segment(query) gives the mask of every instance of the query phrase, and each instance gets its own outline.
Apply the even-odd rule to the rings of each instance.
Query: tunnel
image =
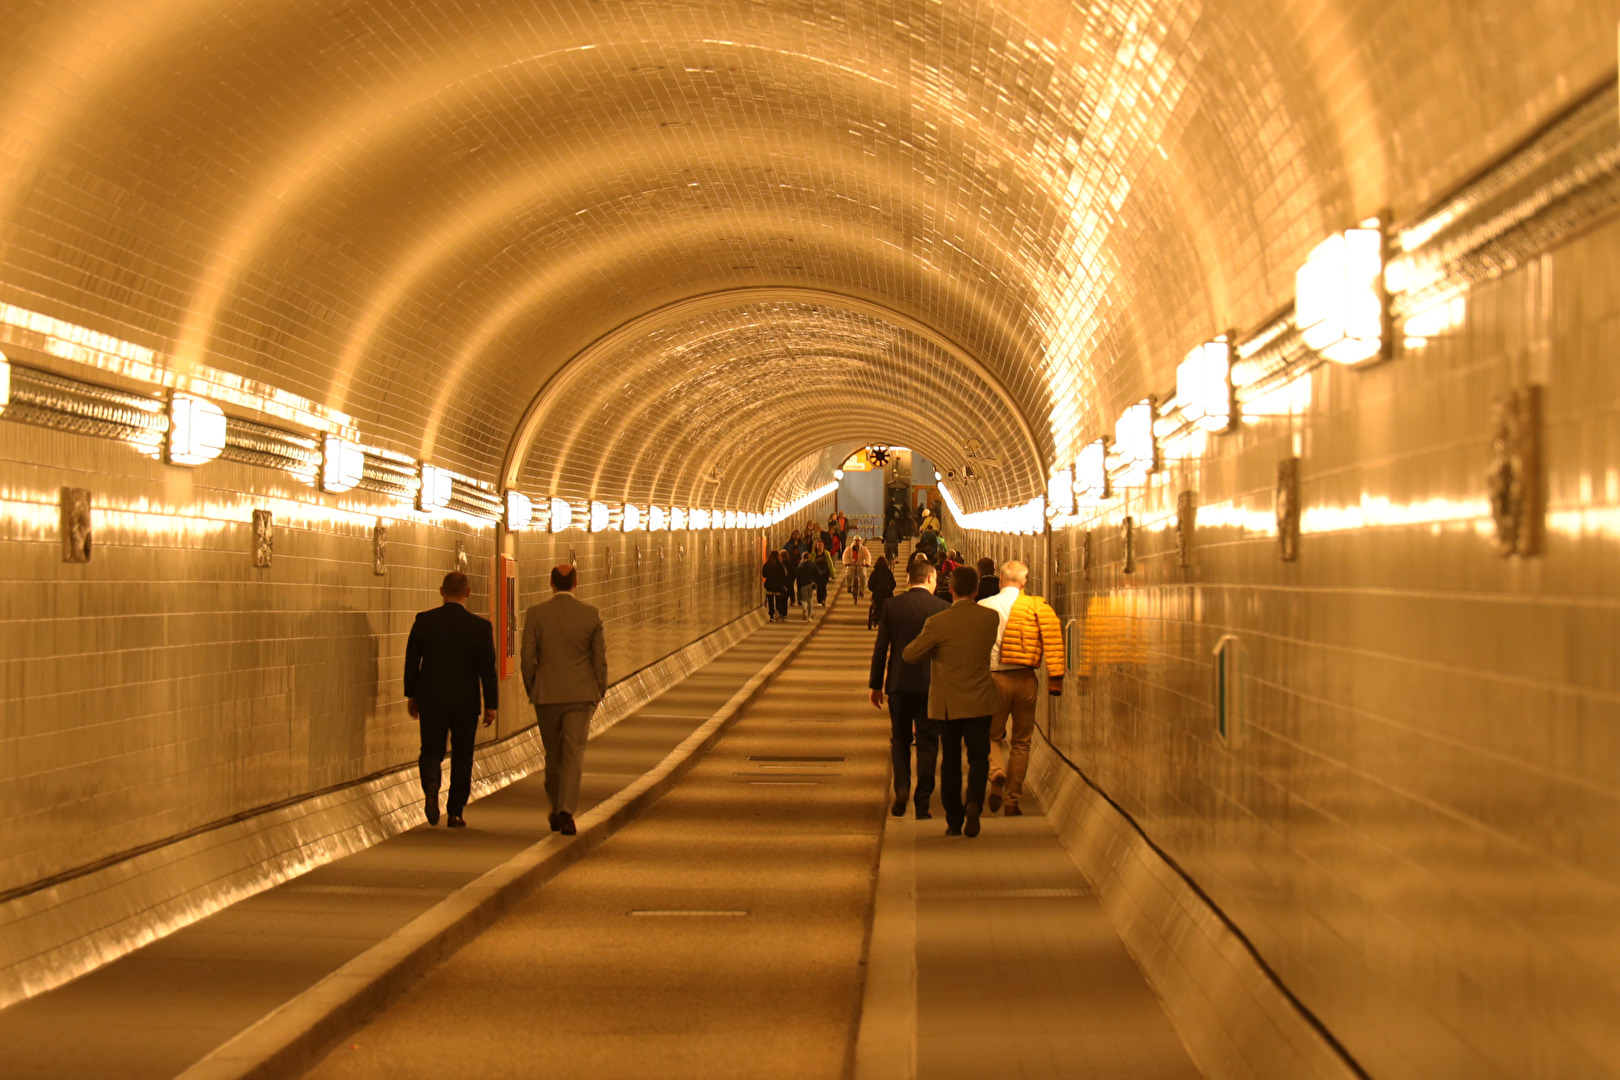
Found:
[[[430,1076],[951,1080],[957,1077],[1457,1080],[1620,1077],[1620,83],[1616,0],[3,0],[0,85],[0,1067],[6,1080]],[[451,648],[472,704],[438,705]],[[579,658],[555,647],[579,616]]]

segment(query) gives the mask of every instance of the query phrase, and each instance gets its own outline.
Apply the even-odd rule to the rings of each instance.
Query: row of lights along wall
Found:
[[[1241,416],[1233,375],[1240,348],[1233,333],[1197,345],[1177,367],[1175,395],[1162,405],[1152,396],[1127,407],[1115,422],[1112,438],[1096,438],[1080,451],[1073,465],[1053,470],[1046,495],[1022,505],[963,514],[948,488],[941,489],[955,517],[964,527],[995,532],[1033,534],[1041,531],[1047,519],[1069,518],[1084,508],[1100,506],[1124,490],[1143,487],[1161,467],[1161,438],[1190,426],[1215,434],[1235,431]],[[1384,281],[1386,238],[1380,221],[1371,218],[1318,244],[1297,273],[1292,325],[1307,347],[1324,360],[1353,367],[1386,358],[1390,349],[1389,306]],[[1308,368],[1291,371],[1291,378],[1299,378]]]
[[[591,502],[577,506],[561,498],[550,498],[537,508],[534,500],[519,491],[504,491],[501,516],[508,530],[544,527],[554,533],[577,527],[591,532],[732,529],[760,529],[785,520],[837,488],[831,482],[769,512],[760,513],[702,508]],[[163,460],[174,466],[195,467],[213,461],[226,450],[228,421],[219,404],[192,394],[177,392],[170,394],[167,410],[168,425],[162,448]],[[354,440],[330,433],[322,438],[317,484],[325,493],[343,493],[358,487],[365,478],[366,448]],[[456,480],[481,488],[485,486],[442,467],[420,463],[414,500],[416,508],[429,514],[450,509]],[[11,398],[11,364],[0,353],[0,416],[4,415]]]

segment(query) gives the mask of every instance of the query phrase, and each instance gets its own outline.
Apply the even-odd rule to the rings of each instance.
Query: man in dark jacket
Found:
[[[465,827],[463,809],[469,797],[474,745],[480,710],[486,727],[495,721],[498,697],[493,631],[490,621],[469,612],[465,606],[471,591],[468,576],[460,572],[447,573],[440,588],[443,605],[418,614],[409,635],[405,656],[404,690],[409,714],[419,720],[421,736],[419,766],[428,823],[436,825],[440,817],[438,798],[447,739],[450,747],[451,773],[446,808],[450,828]]]
[[[983,600],[998,595],[1001,588],[996,565],[992,558],[981,558],[977,563],[977,569],[979,576],[979,584],[975,600]]]
[[[898,548],[904,534],[900,523],[897,517],[891,516],[884,526],[883,539],[885,557],[892,563],[896,560],[898,553]]]
[[[910,664],[901,657],[904,649],[915,638],[928,618],[949,608],[949,604],[934,597],[935,569],[926,558],[914,555],[908,568],[908,590],[884,604],[880,613],[869,678],[870,699],[877,708],[884,706],[886,686],[890,717],[895,799],[892,809],[893,816],[903,816],[911,787],[911,760],[913,743],[916,749],[917,781],[914,799],[916,818],[930,819],[929,804],[934,789],[939,740],[937,725],[928,716],[930,663]]]

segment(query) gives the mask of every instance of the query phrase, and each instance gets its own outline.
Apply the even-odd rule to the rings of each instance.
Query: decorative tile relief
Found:
[[[1299,460],[1296,456],[1278,461],[1274,498],[1278,558],[1283,562],[1297,561],[1300,535]]]
[[[1544,503],[1541,444],[1543,388],[1529,385],[1500,395],[1494,406],[1490,462],[1486,474],[1496,550],[1501,556],[1531,556],[1541,554],[1544,525]]]
[[[254,566],[258,568],[268,568],[271,564],[273,555],[274,535],[273,516],[271,510],[257,509],[252,512],[252,535]]]
[[[470,571],[470,561],[465,542],[458,539],[455,544],[454,563],[456,570],[464,574]]]
[[[375,576],[384,576],[387,572],[387,559],[388,527],[380,522],[374,526],[372,533],[372,560],[373,572]]]
[[[1134,574],[1136,566],[1135,522],[1133,516],[1124,516],[1121,528],[1122,548],[1122,569],[1124,574]]]
[[[61,491],[60,510],[60,527],[63,561],[69,563],[89,563],[91,556],[92,528],[90,493],[86,488],[62,487]]]
[[[1187,489],[1179,494],[1177,503],[1176,526],[1178,565],[1183,569],[1192,567],[1192,555],[1195,544],[1197,501],[1197,493]]]

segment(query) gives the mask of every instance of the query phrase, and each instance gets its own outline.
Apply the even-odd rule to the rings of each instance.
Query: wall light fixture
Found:
[[[1225,336],[1195,347],[1177,368],[1177,395],[1183,415],[1190,421],[1207,431],[1216,432],[1228,431],[1233,428],[1237,415],[1231,372],[1232,355],[1230,341]]]
[[[1350,365],[1359,364],[1383,357],[1387,303],[1384,282],[1384,233],[1375,219],[1330,237],[1314,248],[1296,275],[1295,322],[1307,346],[1331,362]]]
[[[533,523],[533,505],[531,500],[520,492],[508,490],[505,494],[505,525],[510,530],[520,530],[528,528]]]
[[[701,531],[710,528],[710,513],[706,509],[689,509],[688,518],[688,527],[693,530]]]
[[[448,507],[453,489],[453,479],[450,473],[442,468],[423,463],[420,469],[420,484],[418,492],[417,505],[418,509],[425,512],[431,512]]]
[[[335,435],[327,435],[323,441],[321,480],[322,490],[331,493],[339,493],[351,490],[364,478],[364,451],[357,443]]]
[[[1046,512],[1049,517],[1075,514],[1074,470],[1068,467],[1054,472],[1049,481],[1046,502]]]
[[[1159,468],[1157,441],[1154,434],[1155,405],[1152,398],[1147,398],[1127,408],[1116,422],[1114,444],[1117,465],[1121,470],[1117,475],[1118,482],[1124,486],[1132,487],[1144,485],[1148,476]]]
[[[623,531],[628,532],[639,531],[642,527],[643,515],[641,509],[634,504],[625,504],[623,512]]]
[[[215,459],[222,453],[226,443],[226,419],[221,409],[211,401],[183,394],[173,394],[170,400],[169,413],[169,426],[165,446],[165,458],[171,465],[196,466]]]
[[[9,402],[10,392],[10,365],[4,354],[0,352],[0,414],[3,414]]]
[[[685,508],[671,507],[669,513],[669,529],[677,531],[684,531],[689,527],[688,514]]]
[[[554,497],[550,499],[549,508],[549,531],[553,533],[559,533],[571,527],[573,523],[573,509],[570,503],[563,499]]]
[[[607,504],[597,501],[592,501],[589,506],[589,513],[588,530],[593,533],[603,532],[609,527],[611,514],[610,509]]]
[[[663,507],[655,505],[649,507],[648,522],[648,531],[662,531],[667,530],[669,526],[668,513]]]
[[[1078,457],[1075,468],[1075,494],[1080,505],[1095,506],[1111,498],[1112,494],[1107,468],[1107,440],[1097,439],[1083,448]]]

